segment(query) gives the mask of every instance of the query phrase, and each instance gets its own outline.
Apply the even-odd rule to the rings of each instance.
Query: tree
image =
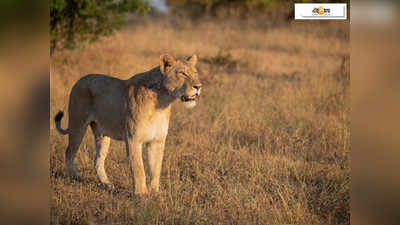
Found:
[[[102,36],[112,34],[114,30],[120,28],[123,23],[128,12],[145,13],[149,11],[148,1],[144,0],[50,0],[50,53],[52,54],[55,49],[62,48],[72,49],[81,43],[87,41],[96,41]]]

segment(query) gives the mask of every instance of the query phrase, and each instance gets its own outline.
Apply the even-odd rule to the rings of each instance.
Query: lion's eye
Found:
[[[192,79],[184,72],[180,72],[178,73],[185,77],[189,79]]]

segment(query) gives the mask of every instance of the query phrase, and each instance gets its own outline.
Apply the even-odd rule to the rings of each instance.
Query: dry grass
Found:
[[[111,38],[76,51],[56,53],[51,60],[51,99],[50,154],[51,218],[52,224],[349,224],[350,142],[348,44],[348,23],[299,23],[267,29],[251,28],[207,22],[203,24],[172,26],[162,22],[153,22],[126,28]],[[132,191],[131,176],[123,142],[111,142],[111,152],[106,162],[106,171],[119,192],[110,194],[98,185],[93,162],[95,149],[92,134],[89,129],[80,149],[77,160],[79,174],[84,181],[70,181],[65,178],[64,163],[64,154],[68,138],[57,133],[52,119],[59,109],[66,110],[70,88],[82,75],[89,73],[104,73],[125,79],[136,73],[145,71],[158,64],[159,55],[165,51],[179,57],[197,53],[201,59],[199,67],[204,88],[200,103],[194,110],[187,110],[178,102],[174,104],[163,164],[160,195],[139,198],[129,195]],[[68,117],[62,121],[66,127]]]

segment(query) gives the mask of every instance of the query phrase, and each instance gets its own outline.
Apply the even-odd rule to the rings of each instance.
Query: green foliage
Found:
[[[111,34],[116,29],[120,28],[125,20],[125,17],[128,12],[145,13],[149,10],[148,2],[144,0],[67,0],[50,0],[50,42],[51,53],[57,48],[66,48],[73,49],[80,43],[86,41],[96,41],[102,36]]]

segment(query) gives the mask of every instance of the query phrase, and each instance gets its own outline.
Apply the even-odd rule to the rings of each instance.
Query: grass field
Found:
[[[350,162],[349,39],[349,24],[345,22],[300,22],[277,26],[262,27],[231,23],[222,25],[212,21],[201,23],[170,23],[159,21],[137,24],[126,27],[112,37],[78,50],[57,52],[51,57],[50,167],[51,207],[50,214],[51,224],[322,224],[350,224]],[[189,111],[178,102],[174,103],[163,163],[160,194],[143,197],[132,197],[132,180],[124,143],[112,140],[110,153],[106,161],[106,170],[111,181],[116,185],[117,191],[111,194],[100,187],[94,168],[94,141],[90,128],[81,146],[77,158],[78,172],[84,181],[71,181],[65,178],[64,155],[67,144],[67,136],[60,135],[55,129],[53,118],[59,110],[67,110],[69,93],[73,84],[86,73],[103,73],[126,79],[134,74],[148,70],[158,65],[159,55],[166,52],[181,58],[196,53],[200,59],[198,67],[203,85],[202,96],[197,107]],[[62,122],[63,127],[67,126],[68,115]]]

